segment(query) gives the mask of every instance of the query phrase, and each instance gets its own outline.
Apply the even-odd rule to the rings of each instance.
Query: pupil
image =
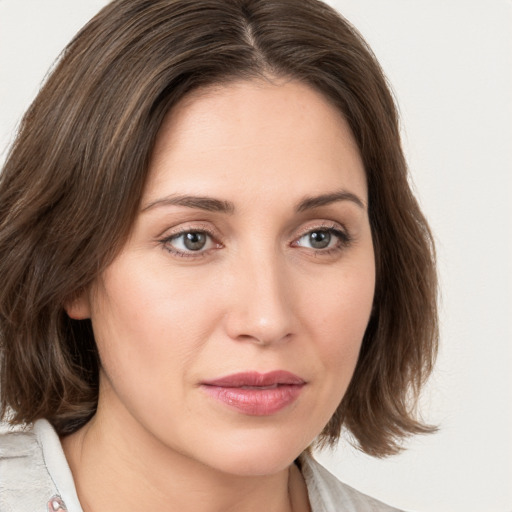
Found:
[[[315,248],[320,249],[328,247],[331,240],[331,236],[330,232],[326,231],[315,231],[310,234],[310,242],[312,247]]]
[[[185,234],[184,244],[186,248],[190,250],[195,251],[199,250],[203,248],[206,242],[206,236],[204,233],[196,232],[191,232]]]

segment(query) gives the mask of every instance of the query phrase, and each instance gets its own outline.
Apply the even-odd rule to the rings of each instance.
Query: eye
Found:
[[[319,229],[310,230],[299,238],[294,245],[309,248],[316,250],[326,250],[336,248],[343,244],[347,244],[349,240],[346,234],[339,230],[331,228],[317,228]]]
[[[207,251],[215,246],[211,236],[205,231],[190,230],[175,234],[163,240],[165,248],[171,252],[183,255],[186,255],[194,252],[199,253]]]

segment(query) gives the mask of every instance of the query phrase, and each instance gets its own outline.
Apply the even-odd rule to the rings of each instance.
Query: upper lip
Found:
[[[234,388],[246,386],[257,387],[264,387],[278,385],[301,385],[305,384],[305,380],[290,372],[282,370],[277,370],[263,373],[253,371],[237,373],[202,382],[203,385],[222,387],[230,387]]]

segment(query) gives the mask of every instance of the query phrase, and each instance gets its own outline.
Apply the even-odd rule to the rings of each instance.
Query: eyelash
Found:
[[[340,229],[337,224],[329,225],[324,224],[316,227],[310,227],[305,230],[290,244],[295,247],[301,247],[297,242],[309,234],[316,232],[326,232],[338,239],[334,247],[319,249],[310,248],[315,254],[327,256],[343,250],[352,244],[352,238],[347,231]],[[207,235],[216,246],[214,249],[222,248],[222,244],[215,241],[216,235],[210,230],[203,227],[198,228],[191,228],[182,230],[165,237],[159,240],[165,250],[170,253],[176,256],[186,258],[200,258],[206,256],[212,249],[193,251],[182,251],[172,247],[171,243],[183,236],[191,233]]]

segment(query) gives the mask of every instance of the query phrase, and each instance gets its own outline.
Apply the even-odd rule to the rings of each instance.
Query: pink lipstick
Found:
[[[239,411],[249,415],[262,416],[272,415],[283,409],[295,401],[298,397],[306,383],[303,379],[289,372],[279,370],[266,373],[246,372],[230,375],[202,383],[201,387],[212,397]]]

